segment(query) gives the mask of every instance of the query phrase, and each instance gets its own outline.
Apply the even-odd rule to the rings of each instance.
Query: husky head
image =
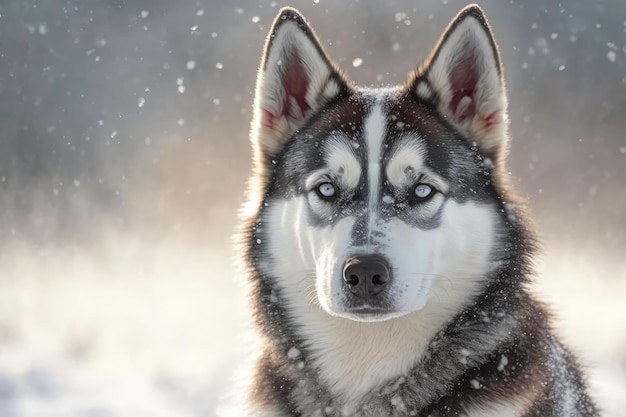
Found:
[[[419,312],[434,304],[441,310],[457,310],[485,286],[486,278],[501,261],[505,250],[495,245],[499,235],[506,232],[514,215],[506,212],[502,186],[505,173],[502,162],[507,146],[507,106],[499,53],[482,11],[476,6],[468,6],[452,21],[426,63],[410,75],[404,86],[384,89],[365,89],[353,86],[325,53],[319,41],[297,10],[283,9],[275,21],[268,38],[257,81],[252,137],[255,166],[250,202],[251,208],[246,237],[247,253],[256,271],[255,279],[263,280],[267,302],[279,302],[294,314],[323,314],[358,321],[381,321]]]

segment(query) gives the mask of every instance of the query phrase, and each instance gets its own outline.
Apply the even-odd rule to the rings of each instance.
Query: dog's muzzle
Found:
[[[391,268],[387,260],[380,255],[372,254],[354,256],[347,259],[343,269],[343,282],[345,287],[353,294],[364,301],[373,300],[389,286],[391,281]]]

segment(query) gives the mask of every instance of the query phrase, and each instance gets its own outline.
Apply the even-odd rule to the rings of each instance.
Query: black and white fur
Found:
[[[409,77],[404,86],[381,89],[355,88],[332,62],[301,15],[291,8],[281,10],[270,32],[258,76],[252,131],[254,167],[241,234],[256,321],[263,342],[242,414],[249,417],[432,416],[500,417],[543,416],[598,416],[575,360],[552,334],[545,309],[527,292],[535,243],[524,210],[510,189],[504,162],[507,146],[507,105],[499,53],[481,8],[469,5],[451,22],[427,62]],[[353,274],[346,272],[355,259],[365,267]],[[369,280],[374,267],[384,276]]]

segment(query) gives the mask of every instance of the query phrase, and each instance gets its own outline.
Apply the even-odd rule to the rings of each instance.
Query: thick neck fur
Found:
[[[309,320],[320,324],[315,342],[307,344],[292,324],[289,312],[280,304],[280,295],[269,289],[270,285],[260,285],[257,289],[268,297],[260,297],[258,320],[273,330],[264,333],[270,339],[271,352],[266,363],[279,382],[292,387],[291,392],[277,401],[297,398],[298,408],[294,410],[285,402],[285,411],[305,416],[312,415],[322,407],[327,416],[355,415],[364,416],[396,415],[397,410],[420,412],[442,401],[441,396],[471,371],[493,359],[499,350],[510,342],[511,335],[520,335],[520,325],[514,317],[521,317],[515,306],[529,311],[522,316],[531,316],[539,312],[522,289],[513,290],[509,287],[498,285],[501,280],[510,279],[508,271],[501,271],[491,287],[463,311],[452,313],[444,320],[432,315],[441,313],[430,309],[397,319],[376,323],[363,323],[331,317],[314,305],[310,312],[321,316]],[[527,329],[534,333],[545,329]],[[397,408],[399,400],[405,405]],[[367,404],[367,409],[361,409],[362,404]],[[519,367],[525,361],[517,360]],[[509,353],[509,358],[513,359],[514,353]],[[285,330],[276,334],[278,328]]]

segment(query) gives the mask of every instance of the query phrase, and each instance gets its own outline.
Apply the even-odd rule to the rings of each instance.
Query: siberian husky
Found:
[[[496,417],[531,416],[595,416],[599,413],[588,395],[577,361],[551,332],[547,310],[530,296],[526,286],[531,276],[535,242],[526,214],[512,190],[505,165],[508,137],[507,101],[498,49],[482,10],[474,5],[464,8],[449,25],[427,61],[400,87],[375,89],[355,87],[328,56],[304,18],[293,8],[282,9],[270,30],[258,75],[252,130],[254,172],[243,216],[241,236],[256,321],[263,343],[247,395],[244,415],[251,417],[436,416]]]

